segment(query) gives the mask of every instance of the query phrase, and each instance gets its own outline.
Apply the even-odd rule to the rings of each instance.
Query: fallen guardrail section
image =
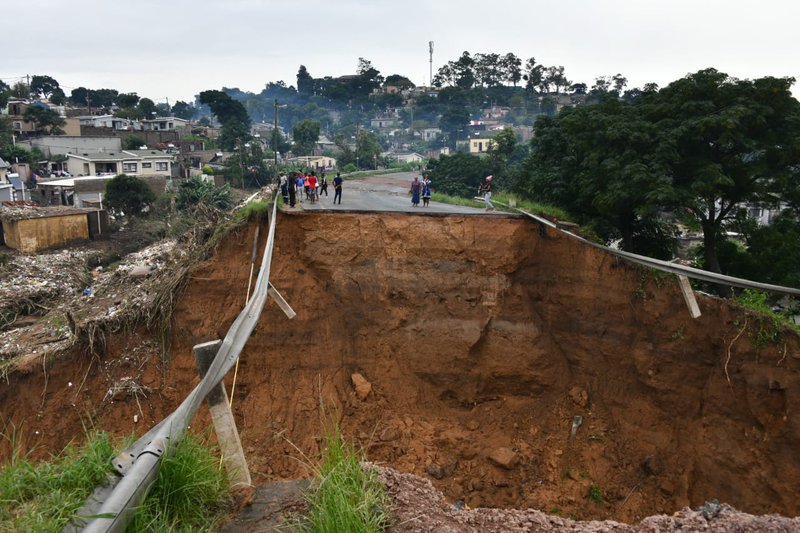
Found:
[[[260,268],[252,296],[235,320],[221,343],[204,377],[175,411],[141,437],[129,448],[113,460],[114,467],[123,477],[105,494],[93,493],[80,514],[84,523],[71,523],[64,531],[107,532],[122,532],[131,519],[138,505],[143,501],[156,478],[162,459],[174,450],[206,396],[218,385],[235,363],[257,323],[269,294],[278,294],[270,285],[269,278],[275,231],[277,202],[273,202],[268,235]]]

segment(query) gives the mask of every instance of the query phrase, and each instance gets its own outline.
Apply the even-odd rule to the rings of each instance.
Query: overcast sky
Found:
[[[629,79],[629,88],[653,81],[662,86],[691,72],[711,66],[738,78],[800,76],[800,40],[796,36],[800,13],[800,1],[680,0],[574,0],[567,2],[532,0],[289,0],[39,0],[35,2],[3,2],[0,12],[6,23],[0,57],[0,77],[10,85],[26,74],[51,75],[67,92],[78,86],[133,92],[158,102],[191,101],[201,90],[235,87],[258,94],[269,80],[295,85],[297,69],[302,63],[314,77],[354,74],[359,56],[368,59],[384,76],[399,73],[418,84],[429,83],[428,41],[434,41],[433,71],[464,52],[503,53],[512,52],[524,60],[532,56],[545,65],[563,65],[568,79],[590,85],[596,77],[621,73]]]

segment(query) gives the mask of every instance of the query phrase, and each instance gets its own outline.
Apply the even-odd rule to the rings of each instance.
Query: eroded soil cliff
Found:
[[[644,271],[523,218],[497,217],[298,213],[280,215],[271,281],[298,313],[292,321],[270,302],[242,355],[232,404],[255,482],[308,476],[307,458],[318,452],[324,427],[333,419],[366,450],[369,460],[432,479],[451,501],[473,506],[531,508],[586,519],[612,518],[630,523],[652,514],[667,513],[714,498],[754,514],[800,515],[800,473],[798,404],[800,353],[796,337],[786,334],[765,343],[767,324],[720,300],[699,296],[703,317],[691,320],[675,279]],[[181,296],[173,319],[171,359],[162,363],[155,340],[141,331],[108,334],[106,354],[93,357],[77,351],[42,370],[13,374],[0,391],[5,417],[12,422],[27,419],[28,440],[50,450],[81,434],[80,417],[91,417],[97,426],[121,433],[143,432],[173,409],[197,381],[191,346],[223,336],[245,301],[254,226],[229,236],[212,260],[198,268]],[[132,376],[142,388],[109,394],[110,385]],[[352,375],[359,374],[369,383],[356,392]],[[571,441],[570,432],[576,414],[583,419]],[[207,426],[207,415],[202,411],[194,426]]]

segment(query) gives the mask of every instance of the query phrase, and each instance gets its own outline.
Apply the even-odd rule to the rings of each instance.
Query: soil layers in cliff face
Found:
[[[332,419],[363,448],[371,461],[429,478],[450,499],[471,506],[535,508],[583,518],[612,518],[629,522],[717,498],[749,513],[799,515],[800,477],[798,403],[798,342],[794,334],[764,335],[770,324],[721,300],[700,296],[701,318],[691,320],[675,278],[635,267],[524,218],[305,213],[280,215],[271,281],[298,313],[291,322],[270,302],[242,355],[232,404],[255,483],[310,475],[300,451],[313,458]],[[96,426],[122,433],[141,432],[170,412],[198,380],[190,347],[222,336],[244,304],[254,225],[231,234],[210,261],[198,267],[181,296],[173,318],[171,355],[165,364],[157,355],[157,346],[141,330],[110,335],[103,356],[88,356],[78,351],[54,363],[44,372],[11,375],[1,394],[7,420],[27,419],[32,443],[34,430],[45,450],[80,434],[80,416],[90,414]],[[110,385],[134,376],[141,389],[109,393]],[[203,411],[193,426],[208,425]],[[576,415],[582,422],[570,437]],[[79,392],[66,382],[82,383]]]

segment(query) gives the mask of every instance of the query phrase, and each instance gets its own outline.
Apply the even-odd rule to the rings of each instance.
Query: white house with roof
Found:
[[[84,116],[78,117],[81,126],[88,126],[100,128],[109,128],[117,130],[126,130],[139,129],[136,121],[119,117],[115,117],[114,115],[94,115],[90,116]]]
[[[79,153],[79,154],[67,153],[66,170],[73,176],[100,176],[106,174],[125,174],[135,176],[152,176],[156,175],[168,177],[172,176],[174,161],[174,155],[158,150],[122,150],[118,152]]]
[[[190,125],[190,121],[176,117],[158,117],[158,118],[143,120],[141,121],[142,129],[145,131],[173,131],[177,129],[185,128]]]

